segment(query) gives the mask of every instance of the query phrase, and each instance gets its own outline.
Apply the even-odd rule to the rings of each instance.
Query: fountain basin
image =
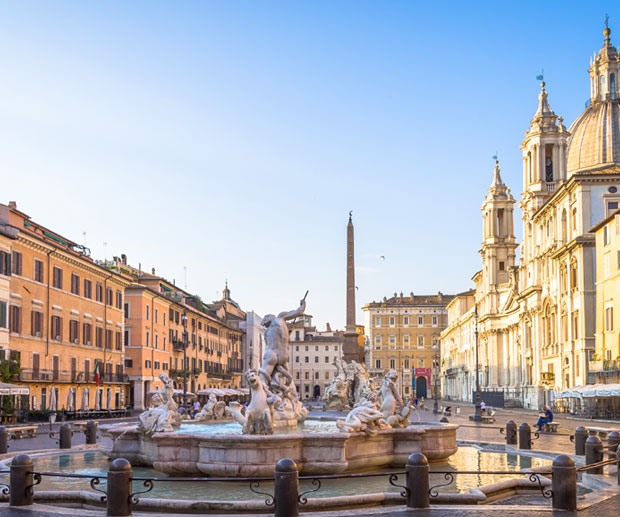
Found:
[[[285,457],[294,459],[302,475],[335,474],[345,472],[390,467],[404,467],[410,454],[421,451],[430,461],[438,461],[449,457],[457,451],[456,432],[458,425],[450,424],[420,424],[401,429],[383,430],[372,436],[361,433],[330,432],[320,433],[291,432],[284,434],[262,435],[217,434],[181,432],[156,433],[149,437],[136,430],[135,426],[117,426],[101,428],[103,435],[107,440],[107,454],[112,458],[124,457],[135,465],[148,466],[171,475],[191,475],[202,474],[217,477],[271,477],[278,460]]]

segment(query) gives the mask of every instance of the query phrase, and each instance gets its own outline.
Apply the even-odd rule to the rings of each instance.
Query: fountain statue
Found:
[[[365,432],[368,436],[376,434],[378,430],[385,429],[391,429],[391,427],[385,419],[383,413],[379,410],[377,398],[375,392],[367,392],[356,407],[349,412],[344,420],[338,420],[337,425],[341,432]]]
[[[162,388],[152,396],[152,406],[139,416],[140,422],[138,429],[145,434],[150,435],[156,432],[165,432],[172,431],[181,425],[182,418],[178,411],[178,406],[173,397],[174,391],[174,386],[172,381],[166,373],[162,372],[159,377],[163,384]]]
[[[222,401],[218,401],[215,394],[211,393],[206,404],[202,407],[201,411],[194,415],[194,421],[201,421],[219,419],[223,418],[225,412],[226,404]]]
[[[398,378],[398,373],[392,368],[384,377],[380,391],[380,394],[382,398],[381,411],[388,423],[393,427],[406,427],[409,423],[409,418],[412,408],[410,404],[405,405],[398,391],[396,381]],[[402,408],[400,412],[397,411],[397,404]]]
[[[331,384],[326,389],[324,394],[325,408],[338,410],[349,409],[357,407],[368,390],[376,392],[371,378],[364,364],[359,363],[354,360],[348,363],[340,358],[335,358],[333,363],[337,370],[335,377]]]

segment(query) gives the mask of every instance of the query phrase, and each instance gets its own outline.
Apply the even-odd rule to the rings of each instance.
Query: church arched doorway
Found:
[[[425,377],[421,376],[416,378],[416,394],[418,398],[427,398],[427,381]]]
[[[317,399],[320,397],[321,392],[320,387],[319,385],[315,385],[313,389],[313,396],[316,400]]]

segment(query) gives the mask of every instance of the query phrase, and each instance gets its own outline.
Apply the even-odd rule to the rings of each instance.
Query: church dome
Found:
[[[620,101],[615,99],[602,102],[596,102],[589,106],[586,110],[573,124],[569,130],[571,134],[567,157],[567,169],[568,173],[595,168],[600,168],[604,166],[620,162]]]
[[[606,26],[604,33],[605,39],[603,47],[591,60],[589,71],[591,87],[591,99],[588,103],[586,109],[572,125],[569,130],[571,135],[568,146],[567,157],[567,171],[569,175],[574,172],[597,169],[610,165],[620,163],[620,90],[617,86],[620,73],[620,59],[617,49],[611,44],[610,37],[611,30]]]

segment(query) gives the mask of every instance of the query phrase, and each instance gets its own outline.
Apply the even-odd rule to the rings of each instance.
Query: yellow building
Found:
[[[399,375],[399,386],[404,397],[413,395],[413,379],[415,379],[415,390],[418,397],[432,397],[437,371],[433,368],[440,354],[439,338],[442,331],[447,325],[447,315],[446,306],[454,296],[443,295],[440,291],[437,295],[415,295],[403,296],[396,293],[389,299],[385,297],[382,302],[367,303],[362,309],[365,313],[368,336],[366,360],[371,375],[384,375],[389,369],[395,369]]]
[[[119,409],[124,407],[127,383],[123,365],[123,292],[129,282],[118,274],[96,263],[88,254],[87,249],[30,219],[30,217],[17,209],[15,203],[0,205],[0,222],[17,234],[11,242],[11,254],[9,320],[9,347],[11,354],[19,358],[22,373],[13,382],[30,387],[30,409],[50,410],[86,407],[91,408]]]
[[[620,383],[620,232],[620,210],[617,210],[591,230],[595,235],[596,263],[596,308],[595,355],[590,363],[590,383]]]

